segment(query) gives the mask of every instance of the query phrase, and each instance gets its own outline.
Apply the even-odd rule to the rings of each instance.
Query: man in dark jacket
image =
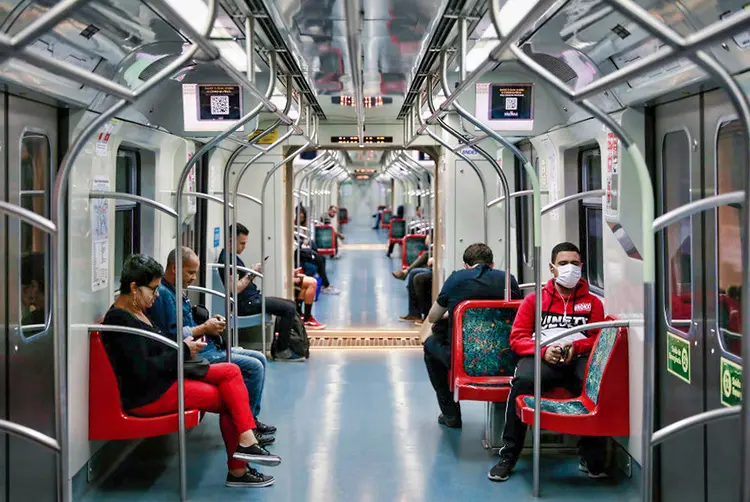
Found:
[[[434,323],[431,336],[424,341],[424,358],[430,380],[436,393],[441,413],[437,421],[441,424],[453,428],[460,428],[462,424],[459,404],[454,401],[449,386],[449,376],[451,364],[451,342],[453,313],[457,305],[466,300],[478,299],[485,300],[501,300],[506,298],[505,285],[505,272],[494,269],[492,250],[486,244],[477,243],[468,246],[463,255],[464,269],[453,272],[444,284],[436,301],[432,306],[428,315],[428,321]],[[511,298],[520,300],[521,296],[516,279],[511,276]]]
[[[581,278],[582,261],[579,249],[573,243],[563,242],[554,247],[551,254],[550,271],[553,276],[542,290],[542,340],[573,327],[604,320],[604,309],[601,301],[589,291],[588,282]],[[506,406],[506,422],[503,434],[503,446],[500,452],[501,460],[493,467],[488,476],[493,481],[506,481],[523,448],[526,426],[516,414],[516,399],[518,395],[533,394],[534,361],[535,343],[534,339],[535,309],[536,297],[533,293],[524,299],[515,318],[510,337],[511,349],[520,356],[511,385],[511,389]],[[564,387],[574,394],[580,394],[589,354],[598,338],[599,329],[568,336],[541,350],[542,361],[541,383],[543,391],[553,387]],[[604,477],[604,445],[601,437],[583,436],[579,444],[583,459],[579,468],[593,478]]]

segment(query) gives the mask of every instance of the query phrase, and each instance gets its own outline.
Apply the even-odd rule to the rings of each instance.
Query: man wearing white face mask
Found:
[[[573,243],[566,242],[555,245],[551,254],[550,271],[553,276],[542,290],[542,340],[569,328],[604,320],[604,309],[601,301],[590,293],[587,280],[581,278],[582,263],[579,249]],[[516,415],[516,396],[533,393],[535,344],[534,337],[535,319],[534,312],[536,299],[533,293],[525,298],[517,313],[510,336],[511,349],[520,356],[511,385],[511,390],[506,407],[506,422],[503,434],[503,446],[500,452],[501,460],[493,467],[488,476],[493,481],[506,481],[522,450],[527,426]],[[580,394],[589,354],[599,334],[599,329],[566,337],[550,346],[542,348],[543,361],[541,375],[542,392],[557,387],[564,387],[575,395]],[[605,438],[584,435],[578,445],[583,458],[579,468],[593,478],[605,477]]]

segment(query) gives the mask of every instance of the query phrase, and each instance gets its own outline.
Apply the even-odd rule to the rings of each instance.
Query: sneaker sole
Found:
[[[275,483],[275,479],[271,478],[270,480],[261,482],[254,483],[238,482],[231,482],[229,481],[225,482],[225,486],[235,488],[259,488],[271,486]]]
[[[307,330],[311,330],[315,331],[319,330],[323,330],[327,327],[325,325],[319,326],[313,326],[305,325],[305,327]]]
[[[270,439],[258,440],[258,444],[262,447],[265,447],[271,445],[275,443],[275,438],[268,438]]]
[[[502,482],[506,481],[508,480],[510,476],[508,475],[504,477],[496,476],[494,476],[490,473],[488,473],[488,479],[493,481]]]
[[[281,459],[278,457],[271,457],[263,455],[252,455],[237,453],[233,454],[233,458],[242,461],[255,464],[269,466],[277,466],[281,463]]]
[[[585,473],[587,474],[590,479],[598,479],[607,478],[609,477],[607,473],[606,472],[596,473],[592,473],[588,470],[587,466],[582,465],[584,464],[579,464],[578,468],[580,472]]]
[[[276,361],[281,362],[290,362],[288,363],[297,362],[303,362],[307,359],[301,357],[296,359],[282,358],[276,359]]]

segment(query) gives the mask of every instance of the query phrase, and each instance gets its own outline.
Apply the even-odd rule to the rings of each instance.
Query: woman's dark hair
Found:
[[[135,282],[137,286],[147,286],[155,279],[160,279],[164,276],[164,271],[161,265],[153,258],[149,256],[141,254],[136,254],[127,258],[123,266],[120,281],[120,294],[130,294],[130,283]]]

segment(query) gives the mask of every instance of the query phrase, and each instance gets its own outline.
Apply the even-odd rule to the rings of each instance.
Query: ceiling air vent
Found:
[[[528,55],[536,62],[547,70],[549,71],[563,82],[568,82],[578,77],[575,72],[569,65],[557,58],[547,54],[541,53],[533,53],[529,44],[523,45],[523,51]]]
[[[96,33],[100,31],[100,29],[94,25],[90,23],[80,34],[81,36],[87,39],[91,39]]]

